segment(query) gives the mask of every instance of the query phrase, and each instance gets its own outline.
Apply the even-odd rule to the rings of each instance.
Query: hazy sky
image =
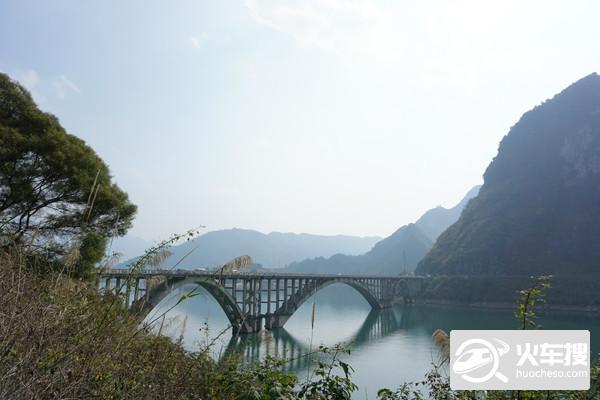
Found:
[[[57,115],[68,131],[87,141],[110,166],[116,180],[140,208],[131,234],[152,240],[202,224],[211,229],[242,227],[260,230],[385,236],[437,205],[453,206],[471,186],[478,184],[500,141],[521,114],[583,76],[600,69],[600,1],[352,1],[330,0],[300,1],[56,1],[0,0],[0,67],[31,90],[40,107]]]

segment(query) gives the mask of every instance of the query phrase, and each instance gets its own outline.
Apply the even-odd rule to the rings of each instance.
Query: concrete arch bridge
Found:
[[[374,309],[390,307],[402,303],[411,303],[422,292],[426,277],[414,276],[374,276],[277,273],[214,272],[179,270],[147,270],[133,273],[128,270],[111,270],[98,274],[100,290],[113,290],[122,293],[126,292],[127,306],[145,316],[176,288],[189,284],[198,285],[207,290],[221,306],[231,324],[234,333],[251,333],[260,331],[263,327],[269,329],[281,327],[306,300],[323,288],[332,284],[340,283],[350,286],[363,296]]]

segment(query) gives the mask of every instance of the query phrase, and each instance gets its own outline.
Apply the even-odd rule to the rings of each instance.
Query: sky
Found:
[[[436,205],[453,206],[473,186],[482,182],[484,170],[497,152],[499,141],[525,112],[591,72],[600,72],[600,1],[496,1],[287,0],[157,1],[0,0],[0,69],[29,88],[40,108],[56,115],[68,132],[84,139],[109,166],[116,182],[139,207],[131,235],[154,241],[202,225],[211,230],[235,227],[269,231],[386,236]]]

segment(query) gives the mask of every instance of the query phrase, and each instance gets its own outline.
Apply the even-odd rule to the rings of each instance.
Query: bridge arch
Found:
[[[148,297],[144,299],[140,299],[143,303],[140,308],[142,318],[144,318],[157,308],[158,304],[175,290],[180,287],[187,285],[196,285],[201,287],[207,291],[217,302],[227,317],[231,325],[235,327],[243,323],[245,318],[241,310],[232,297],[217,282],[210,280],[187,278],[183,279],[177,278],[167,278],[166,280],[150,290]]]
[[[337,279],[328,279],[317,285],[310,285],[306,288],[296,293],[289,297],[282,307],[275,311],[274,315],[276,316],[280,315],[290,317],[301,307],[304,302],[324,288],[334,284],[344,284],[353,288],[370,304],[372,308],[377,309],[382,308],[383,306],[377,297],[362,283],[353,280]]]

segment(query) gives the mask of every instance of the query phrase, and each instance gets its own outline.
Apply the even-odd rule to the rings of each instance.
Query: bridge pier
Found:
[[[239,334],[243,334],[256,333],[263,329],[270,330],[283,327],[292,315],[266,315],[263,317],[250,317],[238,323],[232,324],[232,330],[234,335]]]
[[[378,308],[381,309],[390,308],[405,303],[404,298],[400,297],[401,298],[389,298],[380,300],[380,304]]]
[[[232,331],[233,335],[241,334],[245,334],[256,333],[263,329],[262,322],[262,317],[251,317],[237,323],[232,323]]]
[[[284,326],[284,324],[288,321],[291,316],[292,315],[272,315],[265,317],[265,327],[267,330],[271,330],[276,328],[280,328]]]

